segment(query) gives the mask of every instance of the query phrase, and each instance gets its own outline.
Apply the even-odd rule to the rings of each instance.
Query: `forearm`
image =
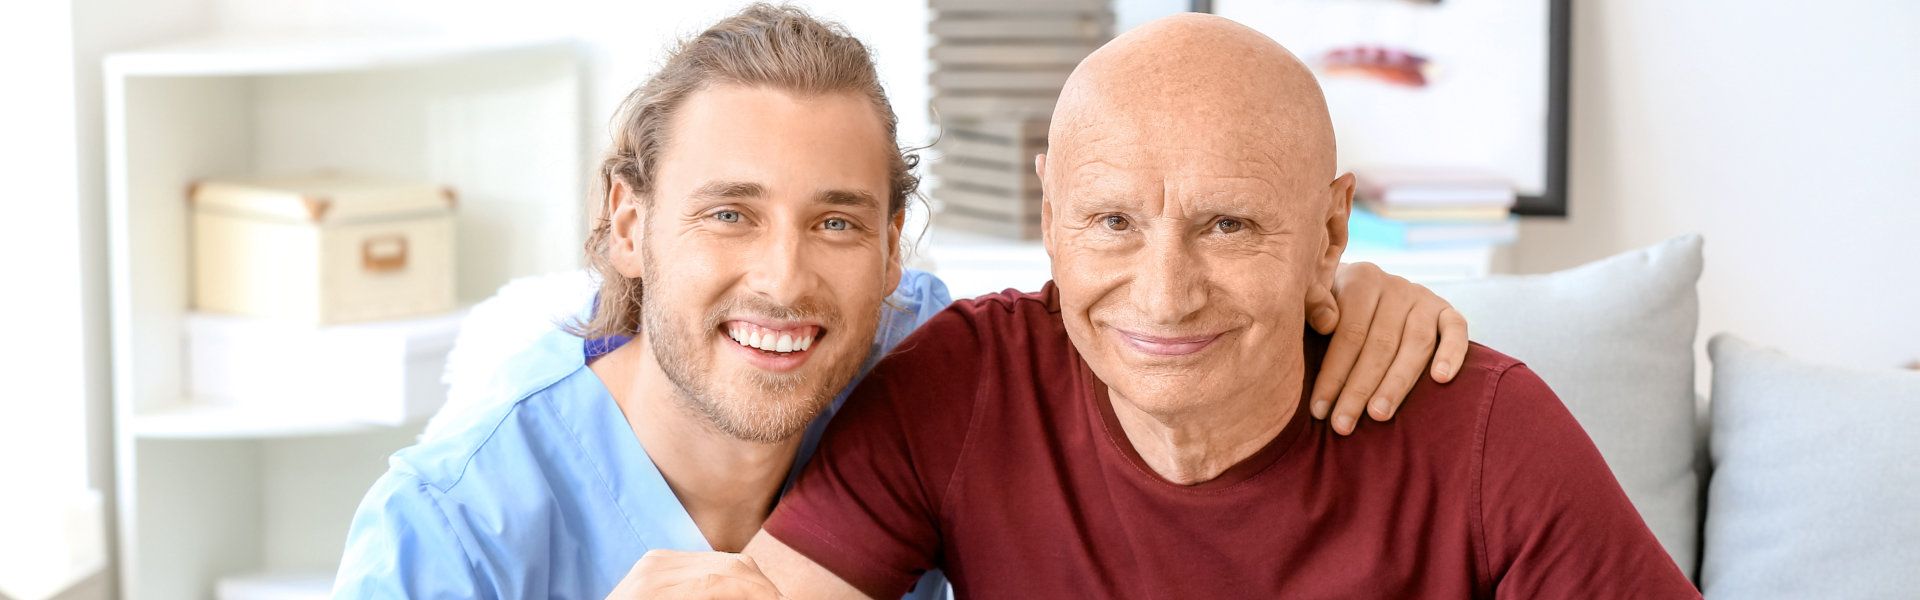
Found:
[[[753,560],[784,596],[798,600],[866,600],[871,598],[826,568],[785,544],[763,530],[754,537],[743,552]]]

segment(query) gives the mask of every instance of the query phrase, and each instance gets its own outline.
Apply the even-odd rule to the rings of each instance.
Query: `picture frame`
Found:
[[[1567,216],[1571,0],[1192,0],[1191,10],[1228,17],[1275,38],[1310,64],[1321,79],[1335,123],[1343,171],[1378,166],[1457,167],[1492,173],[1514,182],[1516,194],[1515,215],[1559,217]]]

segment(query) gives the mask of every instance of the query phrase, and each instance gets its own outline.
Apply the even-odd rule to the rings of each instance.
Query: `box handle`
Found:
[[[406,237],[398,234],[370,237],[362,243],[363,269],[369,272],[380,273],[404,270],[407,266],[408,246]]]

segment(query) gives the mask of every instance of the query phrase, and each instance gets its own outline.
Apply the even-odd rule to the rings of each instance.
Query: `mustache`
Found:
[[[809,321],[818,323],[826,330],[836,329],[842,322],[842,316],[832,304],[820,298],[812,296],[803,297],[791,304],[783,304],[757,294],[744,294],[730,297],[721,302],[709,313],[707,321],[713,328],[730,319],[742,316],[751,316],[780,321]]]

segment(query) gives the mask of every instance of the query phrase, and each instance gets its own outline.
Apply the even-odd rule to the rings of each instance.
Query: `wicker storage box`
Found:
[[[441,186],[335,175],[210,180],[195,184],[190,192],[193,209],[193,305],[203,311],[275,318],[324,325],[423,315],[451,310],[455,303],[453,193]]]

